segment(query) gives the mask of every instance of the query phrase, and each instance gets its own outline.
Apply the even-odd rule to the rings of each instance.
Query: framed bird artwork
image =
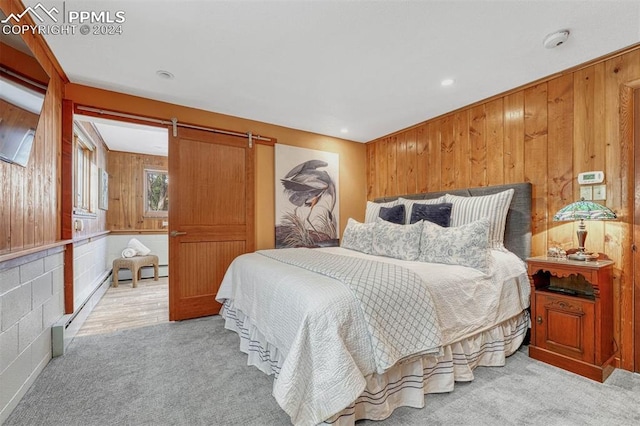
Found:
[[[276,221],[275,228],[276,248],[303,247],[326,247],[339,245],[339,205],[338,188],[339,154],[279,144],[275,145],[275,195]]]

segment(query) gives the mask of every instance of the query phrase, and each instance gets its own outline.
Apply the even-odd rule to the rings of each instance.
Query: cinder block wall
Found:
[[[51,325],[62,317],[64,310],[63,273],[63,248],[61,247],[0,263],[0,425],[4,422],[38,375],[51,359]]]

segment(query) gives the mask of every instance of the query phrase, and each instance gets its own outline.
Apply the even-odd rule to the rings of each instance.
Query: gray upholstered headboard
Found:
[[[373,201],[378,202],[386,202],[394,200],[400,197],[411,199],[427,199],[436,198],[447,193],[454,195],[465,196],[479,196],[492,194],[504,191],[511,188],[514,188],[514,195],[508,212],[505,230],[505,238],[504,243],[506,248],[524,260],[531,255],[531,225],[532,217],[531,213],[532,195],[532,187],[530,183],[518,183],[516,184],[511,184],[445,191],[377,198]]]

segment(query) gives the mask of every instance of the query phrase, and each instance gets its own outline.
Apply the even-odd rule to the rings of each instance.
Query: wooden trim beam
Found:
[[[18,258],[36,253],[54,248],[66,245],[72,242],[71,240],[63,240],[53,243],[47,244],[32,248],[9,253],[0,255],[0,265],[4,262]]]
[[[73,102],[69,100],[63,100],[62,109],[62,129],[61,152],[62,161],[61,168],[61,185],[62,189],[61,200],[62,203],[61,220],[62,239],[73,239]]]
[[[632,294],[634,299],[633,306],[635,320],[633,322],[632,326],[634,346],[634,364],[633,371],[640,372],[640,83],[635,88],[633,97],[632,120],[634,151],[634,195],[634,228],[633,239],[634,249],[632,253],[634,269],[633,273],[634,281]]]
[[[60,77],[63,83],[69,83],[69,80],[62,68],[60,64],[42,35],[38,33],[27,32],[20,35],[21,37],[34,54],[37,59],[42,63],[44,57],[51,64],[55,71]],[[0,8],[7,16],[12,13],[19,14],[24,12],[26,8],[21,0],[0,0]],[[31,26],[37,25],[29,14],[25,14],[20,20]]]
[[[74,310],[74,248],[73,243],[65,245],[64,258],[64,310],[65,314],[72,314]]]
[[[62,102],[62,123],[61,154],[61,167],[60,171],[61,181],[61,229],[62,239],[69,240],[73,240],[73,130],[73,102],[65,99]],[[64,258],[64,291],[65,313],[70,314],[74,312],[74,248],[73,243],[66,244]]]

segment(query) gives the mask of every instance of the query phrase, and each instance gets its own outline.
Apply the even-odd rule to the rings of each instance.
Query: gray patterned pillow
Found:
[[[353,219],[349,218],[341,240],[341,247],[369,254],[372,254],[372,244],[374,223],[360,223]]]
[[[379,218],[375,223],[373,234],[373,254],[407,260],[416,260],[420,253],[420,242],[423,221],[408,225],[394,224]]]
[[[467,266],[488,274],[490,269],[491,261],[489,238],[490,220],[486,217],[461,226],[445,228],[431,222],[424,221],[421,240],[419,261],[427,262]]]

